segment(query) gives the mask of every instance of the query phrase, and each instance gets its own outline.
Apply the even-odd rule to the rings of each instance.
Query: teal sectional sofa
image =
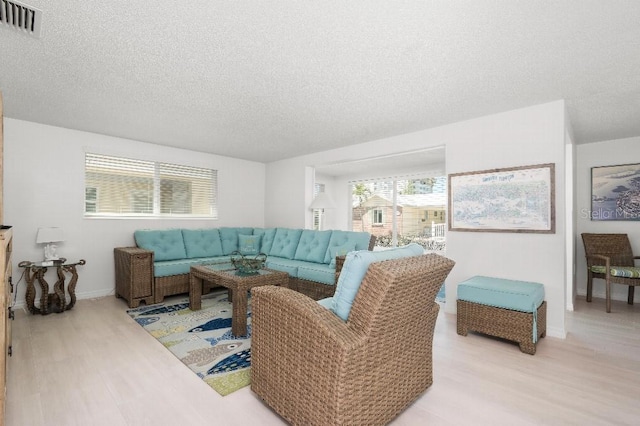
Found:
[[[189,270],[192,265],[230,260],[232,253],[238,251],[246,256],[252,257],[260,253],[267,254],[266,267],[289,273],[289,288],[306,294],[316,300],[332,296],[335,290],[336,257],[354,250],[372,250],[376,238],[366,232],[358,232],[335,230],[319,231],[303,229],[274,228],[223,227],[222,228],[188,229],[137,230],[133,235],[137,247],[119,247],[114,249],[114,256],[116,276],[116,296],[126,299],[130,307],[137,307],[142,300],[147,304],[162,302],[165,296],[189,292]]]

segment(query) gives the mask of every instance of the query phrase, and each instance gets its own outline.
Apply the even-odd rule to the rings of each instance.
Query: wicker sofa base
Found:
[[[288,288],[306,295],[314,300],[320,300],[325,298],[332,297],[335,291],[336,285],[330,285],[311,281],[297,278],[290,277],[289,279]]]
[[[533,328],[534,318],[533,313],[522,312],[499,308],[461,300],[457,300],[457,333],[465,337],[469,331],[474,331],[516,342],[518,343],[521,351],[528,354],[534,355],[536,351],[536,345],[533,341]],[[538,338],[546,337],[546,304],[544,300],[537,310],[537,330]]]

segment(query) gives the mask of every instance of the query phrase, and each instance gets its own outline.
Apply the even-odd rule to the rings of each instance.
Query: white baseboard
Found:
[[[566,339],[567,334],[565,329],[561,328],[553,327],[548,327],[547,325],[547,331],[546,335],[550,337],[553,337],[562,339]]]
[[[108,296],[112,296],[115,294],[115,290],[113,289],[111,290],[102,290],[90,292],[82,292],[76,293],[76,299],[78,300],[87,299],[91,299]],[[26,300],[16,301],[12,309],[15,310],[13,311],[20,309],[27,313]],[[37,299],[35,304],[39,304],[39,299]]]

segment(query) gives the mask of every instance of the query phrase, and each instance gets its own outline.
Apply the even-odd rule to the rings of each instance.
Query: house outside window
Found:
[[[402,177],[383,179],[360,180],[349,182],[352,195],[350,230],[368,232],[376,236],[376,247],[393,247],[415,242],[421,245],[428,251],[444,252],[445,238],[447,194],[446,176],[426,177],[419,176],[413,177]]]
[[[85,157],[85,217],[123,216],[176,217],[200,217],[217,219],[217,170],[188,166],[87,153]]]

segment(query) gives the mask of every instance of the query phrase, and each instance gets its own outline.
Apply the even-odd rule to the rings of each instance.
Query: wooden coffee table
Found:
[[[229,292],[229,298],[233,305],[232,316],[232,335],[237,336],[243,336],[247,334],[248,291],[253,287],[269,285],[287,285],[289,278],[288,273],[269,269],[261,269],[256,275],[240,275],[231,264],[213,264],[211,265],[203,265],[191,266],[190,275],[189,306],[191,310],[201,310],[201,300],[204,286],[209,288],[220,286],[227,288]]]

